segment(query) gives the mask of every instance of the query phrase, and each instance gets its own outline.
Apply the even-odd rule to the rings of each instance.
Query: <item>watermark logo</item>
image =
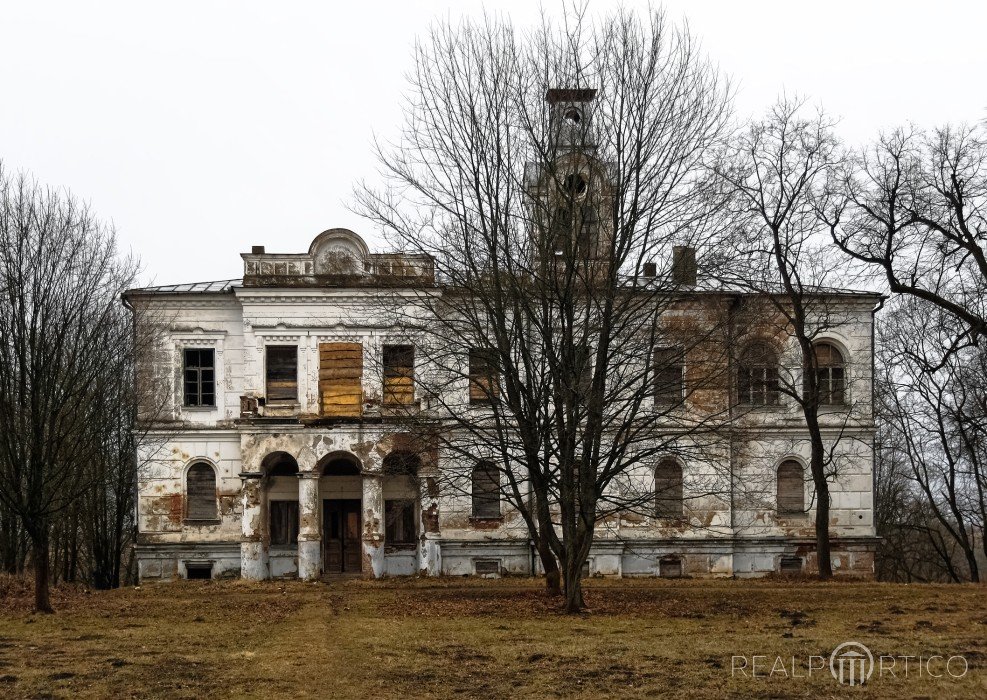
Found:
[[[834,678],[841,684],[847,684],[851,686],[863,684],[870,678],[874,670],[874,659],[870,650],[863,644],[853,641],[849,641],[841,644],[834,649],[830,656],[829,663],[830,671]]]

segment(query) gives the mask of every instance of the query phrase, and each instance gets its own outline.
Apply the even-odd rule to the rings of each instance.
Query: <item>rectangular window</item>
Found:
[[[320,358],[319,381],[320,406],[322,415],[332,417],[356,417],[362,415],[363,399],[362,386],[363,352],[362,343],[320,343],[319,348]]]
[[[187,349],[183,350],[184,368],[184,379],[183,402],[186,407],[215,406],[215,380],[214,349],[208,349]]]
[[[385,500],[385,543],[398,545],[405,544],[415,544],[417,540],[417,530],[415,522],[415,502],[412,498],[403,500]]]
[[[270,501],[270,545],[292,545],[297,542],[299,531],[299,501]]]
[[[501,504],[500,473],[496,466],[490,462],[482,461],[473,468],[471,481],[472,499],[472,517],[479,519],[501,518]]]
[[[385,405],[396,405],[411,404],[414,400],[414,347],[409,345],[384,345],[383,350],[383,399]]]
[[[488,349],[472,348],[469,353],[469,403],[474,404],[488,403],[499,394],[499,388],[495,372],[496,363],[492,351]]]
[[[266,345],[266,396],[268,401],[297,401],[297,346]]]
[[[681,347],[657,348],[654,353],[655,391],[654,395],[656,404],[673,406],[681,403],[683,398],[684,380],[684,357]]]

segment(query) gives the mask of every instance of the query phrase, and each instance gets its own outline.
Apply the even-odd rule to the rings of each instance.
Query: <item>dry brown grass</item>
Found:
[[[556,603],[542,595],[537,582],[521,579],[494,581],[434,579],[410,581],[306,583],[184,582],[105,592],[87,592],[82,587],[55,590],[56,615],[31,615],[27,586],[0,580],[0,697],[408,697],[803,697],[907,698],[987,697],[987,589],[973,586],[912,586],[866,583],[818,583],[806,581],[596,581],[588,583],[589,614],[573,617],[558,614]],[[837,644],[850,639],[864,643],[877,655],[965,655],[970,668],[964,679],[932,678],[913,669],[908,677],[873,677],[865,688],[841,688],[826,670],[798,680],[776,674],[755,679],[731,674],[732,655],[768,656],[765,674],[776,657],[798,658],[796,671],[804,675],[807,655],[827,656]]]

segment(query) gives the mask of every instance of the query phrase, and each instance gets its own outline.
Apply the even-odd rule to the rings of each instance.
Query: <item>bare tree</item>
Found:
[[[914,526],[927,535],[951,579],[960,580],[953,550],[960,552],[969,580],[978,581],[982,578],[977,561],[978,549],[987,555],[982,538],[978,545],[977,534],[983,531],[987,512],[987,353],[982,347],[958,347],[957,338],[968,334],[968,326],[937,304],[908,296],[901,298],[895,310],[882,325],[881,371],[888,390],[883,393],[883,413],[899,461],[903,464],[926,517]]]
[[[876,144],[863,152],[846,170],[838,193],[825,209],[833,240],[843,251],[876,270],[885,278],[892,292],[913,296],[936,305],[963,322],[966,331],[955,338],[956,347],[987,337],[987,251],[984,246],[987,227],[987,141],[983,127],[947,126],[928,133],[915,129],[900,129],[881,137]]]
[[[701,266],[718,204],[708,165],[710,152],[724,135],[729,116],[729,86],[700,54],[693,37],[654,10],[645,21],[621,11],[595,23],[578,14],[523,35],[506,22],[489,18],[480,24],[440,24],[416,50],[406,125],[399,143],[378,148],[381,165],[391,184],[386,191],[359,190],[359,210],[379,224],[400,248],[433,256],[441,287],[424,289],[409,298],[403,318],[432,372],[415,380],[425,389],[441,445],[463,463],[488,460],[498,472],[492,480],[521,517],[538,550],[550,589],[560,572],[569,612],[584,607],[580,578],[598,522],[638,495],[622,492],[617,478],[636,468],[653,469],[660,456],[700,449],[726,402],[682,409],[726,375],[721,326],[715,312],[704,317],[692,293],[698,248]],[[681,370],[684,355],[709,370],[683,389]],[[658,390],[679,394],[667,405],[654,399]],[[671,255],[673,244],[681,246],[674,276]],[[674,387],[655,388],[679,370]],[[469,492],[469,474],[462,474],[463,492]]]
[[[762,120],[753,123],[735,140],[718,171],[735,198],[734,223],[738,263],[729,279],[742,288],[762,294],[764,313],[762,323],[774,327],[775,337],[794,343],[795,351],[786,364],[784,354],[769,341],[754,345],[771,358],[748,358],[742,365],[758,367],[778,366],[783,371],[754,383],[755,388],[765,385],[765,390],[797,407],[805,421],[810,445],[810,467],[815,493],[815,527],[819,577],[832,577],[830,530],[830,485],[840,471],[843,443],[853,437],[847,429],[855,419],[870,419],[870,397],[854,401],[847,385],[849,378],[837,348],[819,341],[851,320],[835,250],[825,245],[826,229],[818,211],[827,198],[829,183],[845,158],[833,130],[834,122],[821,111],[806,117],[804,101],[783,97]],[[746,384],[742,375],[737,388],[743,394]],[[739,403],[757,403],[740,396]]]
[[[31,563],[35,576],[35,605],[38,611],[51,612],[48,590],[50,541],[54,519],[75,507],[81,495],[92,487],[92,472],[86,467],[91,459],[98,459],[103,445],[108,382],[126,377],[128,353],[119,351],[133,344],[129,324],[120,323],[119,294],[133,279],[136,266],[132,260],[117,258],[113,232],[69,194],[40,187],[24,175],[13,177],[0,171],[0,431],[0,502],[18,517],[31,542]]]

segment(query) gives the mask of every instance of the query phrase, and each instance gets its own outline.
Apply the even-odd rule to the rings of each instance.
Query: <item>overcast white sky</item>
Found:
[[[517,24],[532,24],[538,11],[537,3],[422,0],[300,3],[252,2],[51,2],[21,0],[0,5],[0,91],[0,157],[8,168],[29,170],[43,183],[70,188],[116,226],[122,244],[143,259],[147,280],[158,284],[240,277],[240,253],[259,243],[276,252],[303,252],[318,232],[337,225],[352,228],[374,244],[376,233],[346,208],[355,181],[377,177],[370,146],[373,134],[393,134],[399,123],[399,102],[413,41],[436,17],[497,11],[509,14]],[[738,113],[762,112],[782,90],[807,96],[843,119],[839,130],[852,144],[868,140],[881,129],[912,121],[923,126],[987,118],[986,4],[981,2],[923,2],[732,0],[677,0],[664,3],[674,18],[686,17],[711,57],[739,83]],[[602,13],[618,3],[591,0],[590,11]],[[626,1],[625,7],[646,7],[647,3]],[[563,6],[545,1],[549,12]]]

